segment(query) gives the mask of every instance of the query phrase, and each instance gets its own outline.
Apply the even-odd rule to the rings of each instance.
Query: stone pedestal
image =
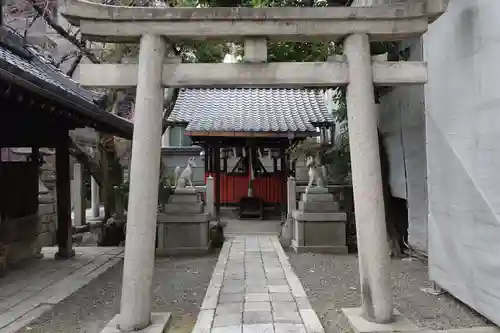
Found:
[[[295,252],[340,253],[347,253],[346,236],[346,224],[347,218],[346,213],[339,212],[339,204],[333,201],[333,195],[324,187],[314,187],[316,188],[306,189],[306,193],[301,194],[301,199],[298,204],[298,209],[293,211],[293,232],[292,247]]]
[[[204,211],[204,204],[199,198],[194,188],[184,188],[182,189],[176,189],[169,199],[169,203],[165,205],[165,213],[159,213],[158,218],[158,245],[156,251],[157,255],[181,255],[202,254],[208,252],[209,248],[209,227],[210,213]]]

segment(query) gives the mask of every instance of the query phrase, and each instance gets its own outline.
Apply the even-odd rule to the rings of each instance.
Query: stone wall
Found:
[[[39,230],[38,241],[40,242],[39,246],[51,246],[56,244],[56,235],[57,223],[55,183],[55,157],[53,154],[48,156],[44,156],[45,164],[41,167],[39,197],[39,208],[38,212],[39,218]]]
[[[40,198],[39,209],[39,214],[38,212],[39,219],[38,240],[40,246],[52,246],[56,244],[57,215],[56,210],[56,203],[54,199],[50,194],[44,198]]]

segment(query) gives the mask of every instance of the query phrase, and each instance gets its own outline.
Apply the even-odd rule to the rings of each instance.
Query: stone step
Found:
[[[199,202],[195,203],[169,203],[164,206],[166,212],[170,214],[199,214],[203,213],[204,209],[204,203],[202,202]]]

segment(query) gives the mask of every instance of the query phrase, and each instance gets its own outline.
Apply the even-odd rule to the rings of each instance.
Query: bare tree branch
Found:
[[[41,15],[37,13],[33,19],[28,25],[24,32],[24,37],[26,40],[27,34],[29,30],[33,25],[35,22],[40,16]]]
[[[69,34],[61,25],[57,24],[48,11],[38,5],[35,0],[26,0],[33,8],[37,13],[43,17],[47,24],[53,28],[57,33],[67,40],[81,51],[83,55],[85,55],[89,60],[95,64],[101,63],[97,57],[92,53],[74,36]]]
[[[72,58],[81,54],[81,52],[75,51],[70,51],[70,52],[61,57],[59,61],[56,62],[56,67],[58,68],[66,61]]]
[[[73,75],[77,67],[81,61],[83,56],[81,52],[75,59],[72,64],[70,68],[67,72],[66,75],[70,77],[73,77]]]

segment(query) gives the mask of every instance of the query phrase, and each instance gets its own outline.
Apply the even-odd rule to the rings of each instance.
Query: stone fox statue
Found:
[[[183,173],[180,172],[180,168],[181,167],[177,166],[174,172],[177,180],[176,183],[176,188],[185,188],[187,183],[189,186],[194,188],[192,182],[193,170],[196,166],[195,159],[195,157],[190,157],[187,163],[187,164],[186,168],[181,172]]]
[[[311,188],[314,182],[317,186],[322,187],[325,185],[324,182],[322,170],[319,170],[317,160],[316,158],[312,156],[308,156],[307,158],[306,165],[309,169],[308,174],[309,177],[308,188]]]

